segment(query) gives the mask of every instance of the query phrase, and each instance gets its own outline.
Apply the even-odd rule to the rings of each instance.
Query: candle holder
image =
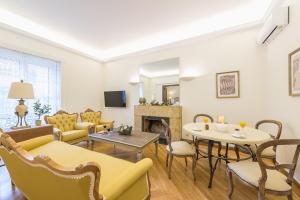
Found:
[[[205,124],[205,130],[209,130],[209,124]]]

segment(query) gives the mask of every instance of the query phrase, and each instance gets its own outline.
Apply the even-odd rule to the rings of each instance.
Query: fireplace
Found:
[[[147,131],[156,133],[160,134],[162,132],[161,129],[161,119],[164,119],[169,125],[172,135],[172,141],[177,141],[181,140],[182,136],[181,132],[182,130],[182,107],[180,106],[162,106],[142,105],[136,105],[134,109],[134,130],[141,131]],[[165,135],[161,135],[161,141],[163,141]]]
[[[155,133],[160,134],[159,141],[162,144],[166,144],[165,131],[164,126],[163,128],[162,124],[161,120],[164,119],[169,125],[169,121],[170,121],[168,117],[164,117],[148,116],[142,116],[142,131],[147,132]]]

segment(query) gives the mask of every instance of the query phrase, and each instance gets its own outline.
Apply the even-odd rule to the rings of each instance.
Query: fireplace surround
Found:
[[[141,131],[150,132],[161,134],[160,138],[162,143],[165,143],[165,138],[163,134],[160,133],[162,133],[161,119],[163,119],[168,123],[172,133],[172,141],[176,141],[181,139],[182,119],[182,110],[181,106],[161,106],[141,105],[137,105],[134,109],[134,126],[135,130]]]

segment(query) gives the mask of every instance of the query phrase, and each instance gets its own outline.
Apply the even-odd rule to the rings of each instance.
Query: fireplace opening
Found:
[[[165,130],[162,124],[161,119],[164,119],[169,125],[169,119],[168,117],[164,117],[146,116],[142,116],[142,131],[144,132],[148,132],[160,134],[159,141],[160,144],[167,144],[166,138],[164,134],[165,132]]]

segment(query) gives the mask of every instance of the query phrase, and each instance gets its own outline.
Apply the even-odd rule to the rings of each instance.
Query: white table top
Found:
[[[244,144],[260,144],[264,142],[269,141],[271,138],[269,134],[260,130],[254,129],[255,128],[246,127],[242,129],[237,125],[229,124],[227,124],[227,131],[224,132],[217,129],[217,124],[215,123],[208,123],[209,127],[209,130],[205,130],[205,126],[204,123],[188,123],[183,126],[183,129],[190,134],[198,138],[216,141],[230,143],[243,145]],[[236,128],[240,129],[241,134],[242,134],[246,137],[244,138],[237,138],[232,136]]]

